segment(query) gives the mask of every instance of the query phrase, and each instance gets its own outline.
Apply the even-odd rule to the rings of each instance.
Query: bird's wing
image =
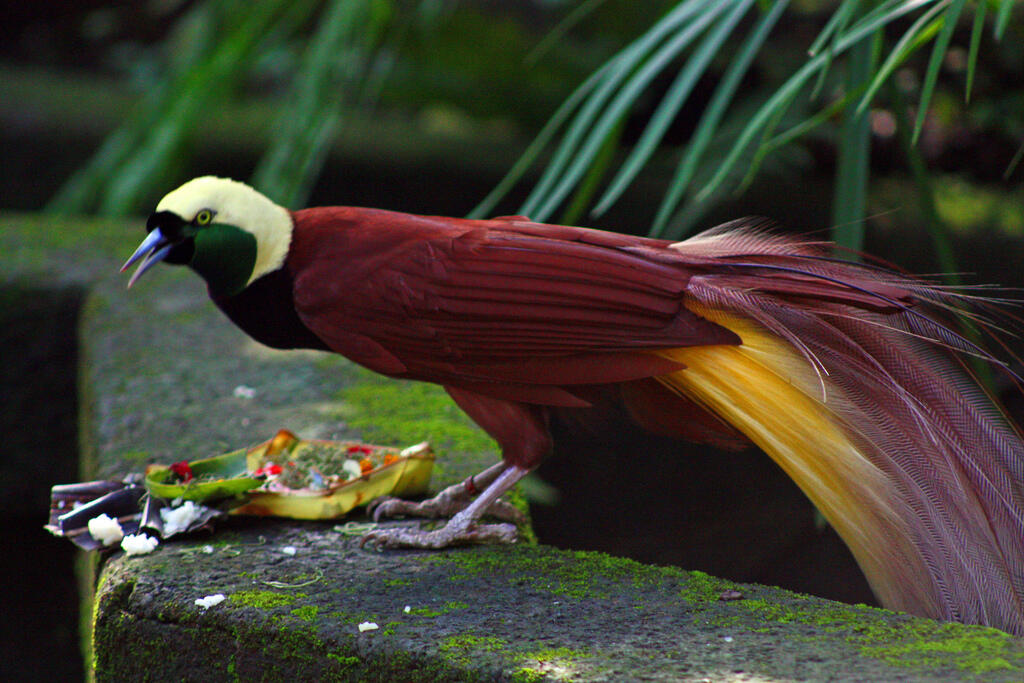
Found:
[[[690,312],[683,303],[689,275],[683,267],[629,251],[638,245],[666,249],[669,244],[590,230],[539,225],[515,218],[487,221],[427,218],[373,211],[361,221],[335,221],[343,227],[330,230],[325,216],[316,216],[316,227],[299,213],[296,232],[317,233],[298,237],[301,263],[294,264],[296,305],[303,322],[333,348],[381,371],[443,382],[496,382],[517,384],[564,385],[617,382],[677,370],[645,350],[709,344],[735,344],[740,340],[731,332]]]

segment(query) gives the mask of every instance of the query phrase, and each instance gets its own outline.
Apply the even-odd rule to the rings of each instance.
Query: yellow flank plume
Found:
[[[882,604],[931,613],[936,608],[926,591],[908,600],[905,587],[896,591],[897,581],[905,582],[912,575],[923,590],[928,575],[915,550],[897,509],[899,498],[890,480],[869,458],[863,448],[871,448],[853,437],[836,410],[849,405],[840,391],[815,371],[810,362],[789,344],[752,321],[691,304],[692,311],[732,330],[742,339],[743,344],[667,349],[656,354],[683,363],[687,368],[657,379],[669,388],[707,408],[738,429],[765,452],[792,478],[845,540]]]

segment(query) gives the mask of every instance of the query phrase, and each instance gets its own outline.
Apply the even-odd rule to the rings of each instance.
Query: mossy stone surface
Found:
[[[93,612],[94,670],[97,680],[640,680],[1016,681],[1024,679],[1024,642],[990,629],[943,624],[870,608],[845,605],[763,586],[739,585],[697,572],[649,566],[596,553],[564,551],[542,546],[458,548],[443,552],[369,551],[341,524],[235,518],[212,533],[166,542],[152,555],[130,558],[115,552],[102,563]],[[80,396],[84,477],[115,476],[139,471],[148,463],[200,457],[263,440],[284,426],[306,437],[363,437],[401,444],[426,431],[444,452],[435,486],[452,483],[494,461],[487,442],[436,391],[406,390],[325,354],[273,352],[248,341],[207,302],[201,282],[184,269],[157,268],[128,293],[115,270],[142,234],[121,224],[83,222],[65,237],[35,237],[40,218],[5,218],[0,242],[25,261],[4,276],[75,284],[86,291],[81,317]],[[205,610],[194,600],[220,592],[228,599]],[[236,396],[235,387],[253,388],[253,398]],[[359,632],[366,621],[379,628]]]
[[[847,606],[767,587],[735,584],[695,572],[648,566],[595,553],[561,551],[535,546],[458,548],[438,554],[413,551],[370,552],[329,524],[291,525],[239,520],[216,533],[217,545],[173,542],[148,557],[116,557],[106,565],[96,622],[96,670],[101,681],[145,677],[197,680],[276,680],[286,676],[323,680],[547,680],[610,681],[791,680],[892,681],[1019,680],[1024,662],[1022,642],[995,630],[935,623],[870,608]],[[205,610],[193,600],[220,592],[228,599]],[[360,632],[366,622],[378,627]],[[294,546],[295,556],[281,551]]]

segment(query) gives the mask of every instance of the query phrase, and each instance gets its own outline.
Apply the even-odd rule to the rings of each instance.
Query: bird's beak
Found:
[[[141,259],[144,259],[127,284],[129,288],[147,271],[154,265],[164,259],[175,244],[163,235],[160,229],[156,228],[152,230],[121,268],[119,272],[124,272],[133,264]]]

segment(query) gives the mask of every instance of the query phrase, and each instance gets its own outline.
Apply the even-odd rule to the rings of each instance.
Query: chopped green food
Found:
[[[151,493],[166,500],[180,499],[215,504],[236,514],[271,515],[306,519],[324,519],[336,517],[381,495],[413,495],[423,492],[429,479],[434,457],[428,443],[421,443],[403,450],[349,441],[302,440],[288,430],[281,430],[274,438],[256,446],[201,460],[177,462],[169,466],[151,466],[146,473],[146,486]]]

